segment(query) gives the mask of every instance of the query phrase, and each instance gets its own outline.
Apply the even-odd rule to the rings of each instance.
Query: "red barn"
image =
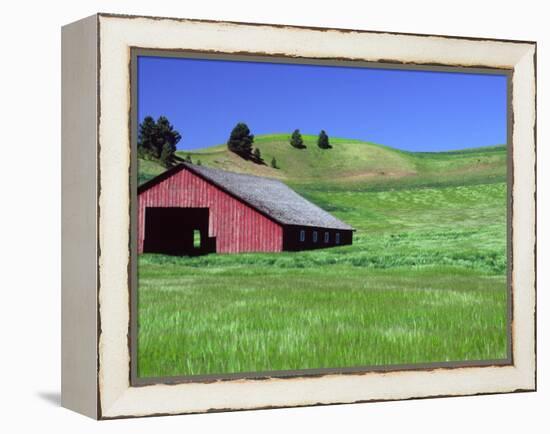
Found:
[[[138,187],[138,253],[148,252],[181,255],[195,255],[207,253],[269,252],[292,251],[352,244],[353,228],[299,195],[279,180],[236,173],[189,164],[183,162]]]

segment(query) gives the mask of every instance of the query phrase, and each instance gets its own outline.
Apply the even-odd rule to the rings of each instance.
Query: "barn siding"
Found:
[[[254,252],[275,252],[282,251],[283,245],[283,231],[281,226],[188,170],[184,169],[139,194],[138,219],[138,252],[143,253],[144,233],[145,224],[144,219],[146,207],[206,207],[210,209],[209,236],[216,237],[216,252],[221,253]]]

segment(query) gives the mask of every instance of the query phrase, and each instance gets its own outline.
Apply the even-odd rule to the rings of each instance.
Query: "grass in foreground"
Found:
[[[361,267],[338,266],[291,270],[274,267],[225,267],[191,268],[175,263],[158,263],[153,256],[145,255],[140,261],[139,326],[139,373],[140,377],[216,374],[298,369],[493,359],[506,358],[506,301],[505,278],[450,268],[367,270]]]

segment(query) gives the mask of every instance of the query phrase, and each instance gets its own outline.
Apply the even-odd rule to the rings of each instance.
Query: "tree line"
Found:
[[[165,167],[171,167],[179,160],[193,163],[189,154],[183,160],[176,155],[177,143],[181,140],[181,136],[165,116],[161,116],[155,121],[153,117],[147,115],[139,125],[138,132],[138,156],[141,158],[158,160]],[[254,147],[254,136],[247,125],[240,121],[232,130],[226,143],[229,150],[243,158],[258,164],[266,164],[258,147]],[[289,142],[292,147],[299,149],[306,149],[305,143],[299,129],[295,129],[290,138]],[[322,149],[332,149],[327,133],[322,129],[317,138],[317,146]],[[274,156],[270,163],[271,167],[280,168]]]

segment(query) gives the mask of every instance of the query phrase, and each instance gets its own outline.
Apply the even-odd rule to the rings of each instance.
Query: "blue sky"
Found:
[[[138,61],[138,117],[140,121],[146,116],[166,115],[182,136],[178,149],[193,149],[225,143],[233,126],[238,122],[246,122],[253,134],[288,133],[297,128],[304,134],[318,134],[322,128],[331,136],[360,139],[410,151],[440,151],[501,144],[506,144],[506,76],[498,75],[322,66],[139,56]]]

